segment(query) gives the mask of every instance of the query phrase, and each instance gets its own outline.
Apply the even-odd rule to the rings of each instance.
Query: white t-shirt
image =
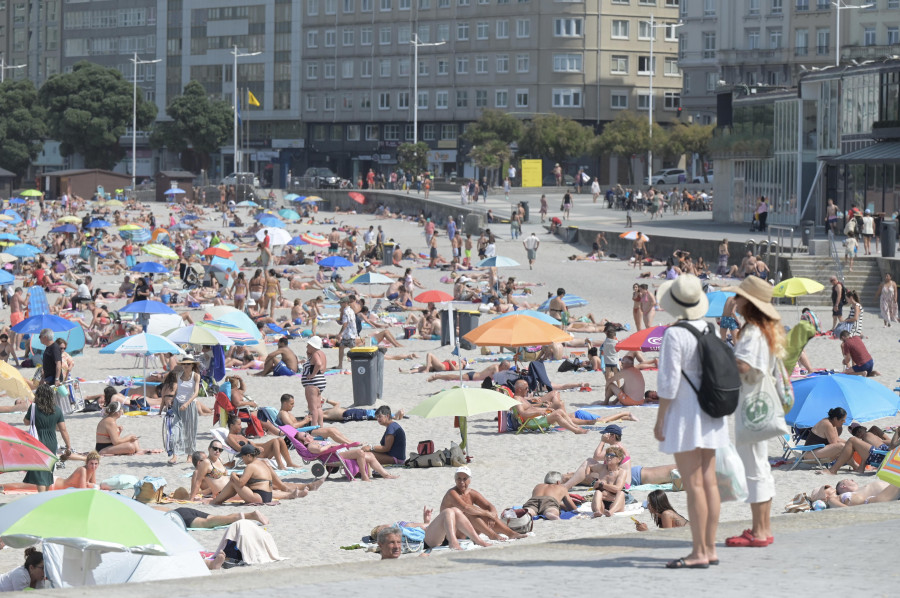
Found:
[[[600,192],[600,186],[598,182],[594,181],[591,186],[592,193],[595,194],[599,194]]]
[[[536,250],[539,244],[539,239],[533,235],[529,237],[524,241],[524,245],[527,249]]]
[[[862,234],[866,235],[870,235],[874,234],[874,218],[870,215],[868,216],[864,216],[862,221],[863,225],[862,230]]]
[[[346,306],[342,312],[341,325],[347,324],[341,336],[342,339],[356,339],[358,336],[356,326],[355,313],[351,307]]]
[[[77,286],[77,296],[80,298],[89,299],[91,298],[91,294],[90,290],[86,284],[83,283]]]
[[[494,243],[488,243],[486,247],[485,248],[485,257],[487,258],[496,256],[496,247]]]
[[[30,587],[31,580],[28,571],[23,567],[19,567],[7,573],[0,574],[0,592],[7,592],[20,591]]]

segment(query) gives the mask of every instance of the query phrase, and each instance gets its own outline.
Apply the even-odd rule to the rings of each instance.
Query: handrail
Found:
[[[834,263],[837,277],[841,284],[844,284],[843,269],[839,251],[838,251],[833,231],[829,228],[828,232],[829,246],[830,254]]]
[[[795,251],[794,240],[794,227],[782,225],[767,225],[768,240],[767,241],[770,247],[775,245],[774,260],[774,266],[767,261],[770,272],[774,269],[775,271],[779,271],[779,259],[782,255],[782,253],[786,253],[786,257],[792,257]],[[785,243],[787,233],[790,233],[790,245],[788,252]],[[773,241],[772,236],[773,230],[777,239]]]

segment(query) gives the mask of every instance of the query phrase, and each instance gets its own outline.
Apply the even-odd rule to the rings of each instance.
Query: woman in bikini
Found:
[[[274,319],[274,309],[279,303],[282,297],[282,292],[279,280],[277,279],[275,269],[269,269],[265,279],[265,301],[269,311],[269,317]]]
[[[17,367],[21,364],[16,354],[14,345],[10,343],[8,333],[5,332],[0,334],[0,360],[8,363],[11,356],[14,360]]]
[[[134,435],[122,436],[123,427],[118,425],[117,421],[123,414],[122,404],[117,401],[112,401],[103,410],[103,417],[97,425],[95,439],[95,450],[101,455],[141,455],[162,453],[160,449],[145,450],[140,447],[138,436]]]
[[[265,277],[262,269],[257,269],[248,284],[249,293],[249,297],[255,301],[260,302],[263,296],[263,292],[265,285]]]
[[[245,346],[239,345],[235,345],[231,347],[226,355],[226,359],[225,366],[229,368],[245,368],[253,360],[253,356],[249,350]]]
[[[226,465],[221,459],[225,447],[217,440],[213,440],[208,447],[208,456],[199,450],[195,452],[190,456],[195,469],[192,476],[190,495],[192,499],[200,493],[208,494],[215,498],[223,490],[228,483],[229,479]]]
[[[636,327],[636,332],[642,329],[641,300],[640,284],[636,283],[632,287],[633,294],[632,295],[633,307],[632,309],[633,317]]]
[[[304,307],[307,314],[307,319],[311,326],[312,337],[317,335],[317,329],[318,319],[321,315],[324,304],[324,297],[319,296],[312,300],[311,300],[304,304]]]
[[[649,290],[649,286],[646,284],[640,284],[641,296],[640,302],[643,321],[643,328],[649,328],[652,324],[654,313],[654,309],[656,306],[656,300],[652,293]]]
[[[377,460],[369,447],[369,451],[364,450],[366,447],[347,447],[338,449],[338,452],[343,459],[356,461],[359,468],[359,475],[363,481],[371,481],[368,468],[372,469],[382,477],[386,479],[395,479],[399,476],[390,475]],[[328,442],[320,441],[316,441],[311,434],[304,432],[298,432],[295,437],[299,441],[309,450],[309,452],[316,455],[321,454],[334,447]]]
[[[687,519],[679,514],[671,505],[666,494],[663,490],[654,490],[648,495],[647,502],[647,509],[658,528],[666,529],[671,528],[685,527],[689,523]],[[635,521],[637,531],[647,531],[648,527],[646,523]]]
[[[234,308],[243,311],[246,299],[249,293],[249,287],[246,280],[244,272],[239,272],[232,288]]]
[[[61,490],[70,488],[83,489],[90,488],[104,490],[113,490],[108,486],[97,483],[96,477],[101,455],[96,451],[91,451],[85,457],[86,461],[85,465],[76,468],[68,478],[55,477],[53,485],[48,490]],[[37,491],[37,486],[34,484],[22,483],[12,483],[0,485],[0,492],[13,491],[28,491],[32,490]]]
[[[235,473],[231,474],[225,487],[216,495],[211,504],[221,505],[230,498],[237,496],[247,503],[270,503],[275,499],[292,499],[306,496],[309,492],[308,488],[290,487],[282,482],[274,475],[269,465],[260,459],[260,450],[251,445],[247,444],[242,447],[239,454],[244,463],[244,470],[242,476]],[[276,439],[283,445],[283,441]]]

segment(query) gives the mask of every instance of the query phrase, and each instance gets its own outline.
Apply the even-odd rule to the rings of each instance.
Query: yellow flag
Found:
[[[252,106],[255,106],[260,107],[261,105],[257,98],[256,98],[252,92],[248,89],[248,104]]]

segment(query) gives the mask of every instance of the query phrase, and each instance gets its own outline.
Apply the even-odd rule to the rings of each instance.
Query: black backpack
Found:
[[[686,322],[679,322],[676,326],[686,329],[696,337],[698,342],[698,349],[702,372],[699,388],[681,371],[685,379],[697,395],[699,404],[702,410],[712,417],[720,418],[734,413],[737,407],[741,386],[741,379],[733,351],[715,332],[714,326],[708,322],[705,334]]]

